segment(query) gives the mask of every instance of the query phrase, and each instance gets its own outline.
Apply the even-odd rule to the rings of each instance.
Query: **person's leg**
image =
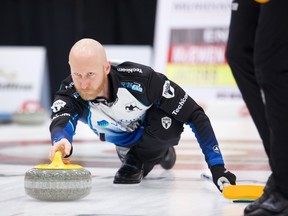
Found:
[[[253,58],[254,58],[254,47],[256,31],[258,24],[258,19],[260,11],[260,5],[254,1],[248,1],[234,0],[233,2],[227,47],[226,54],[227,60],[233,75],[253,120],[260,136],[262,140],[265,151],[268,156],[270,155],[270,134],[268,125],[266,119],[266,112],[260,87],[256,77]],[[255,210],[268,198],[270,193],[274,187],[274,182],[272,174],[266,184],[266,186],[263,195],[256,201],[246,206],[244,210],[245,215]]]
[[[269,130],[265,116],[265,111],[259,84],[256,79],[253,60],[255,36],[258,23],[258,18],[260,5],[254,1],[248,0],[249,1],[235,0],[233,2],[229,31],[229,35],[227,44],[226,57],[231,70],[237,84],[257,129],[263,142],[266,153],[269,155],[270,149],[269,151],[270,145]]]
[[[183,123],[176,121],[156,107],[152,106],[147,112],[146,119],[146,126],[143,134],[141,138],[129,148],[129,151],[125,154],[127,148],[118,147],[116,148],[118,155],[121,160],[121,158],[118,153],[122,154],[122,158],[125,157],[124,162],[124,169],[125,169],[127,161],[125,161],[126,157],[139,161],[143,164],[143,167],[138,164],[136,169],[134,169],[135,172],[139,172],[141,174],[139,170],[143,168],[143,175],[144,177],[153,169],[154,165],[158,164],[162,162],[170,166],[164,166],[164,168],[172,168],[175,162],[175,152],[168,149],[178,144],[181,134],[183,131]],[[115,175],[114,183],[117,178],[122,178],[122,182],[124,181],[121,175],[116,175],[122,173],[123,165],[122,166]],[[129,181],[129,177],[125,176],[125,180]]]
[[[269,159],[275,186],[267,198],[257,209],[250,213],[244,215],[251,216],[280,215],[288,215],[288,162],[287,158],[288,144],[288,136],[286,135],[288,126],[288,66],[288,15],[286,9],[288,6],[288,1],[284,0],[271,1],[261,6],[261,11],[259,19],[259,24],[257,29],[255,45],[255,70],[258,81],[264,93],[265,104],[267,115],[267,121],[271,130],[270,152]]]
[[[270,144],[271,153],[269,158],[275,181],[276,187],[282,191],[288,198],[288,161],[287,157],[288,147],[288,138],[287,134],[288,122],[288,42],[288,14],[286,8],[288,8],[288,1],[284,0],[279,0],[277,1],[270,1],[267,3],[262,5],[255,45],[255,69],[258,81],[264,93],[267,116],[267,121],[271,130],[271,146]]]
[[[168,168],[172,168],[175,162],[175,152],[172,149],[173,146],[178,145],[181,135],[183,131],[183,123],[173,119],[173,118],[154,106],[149,109],[147,113],[147,124],[145,128],[145,131],[142,137],[137,143],[134,147],[136,153],[141,160],[145,164],[144,167],[145,171],[144,174],[145,176],[152,170],[153,166],[160,163],[164,169],[166,164]],[[174,163],[169,165],[168,167],[169,161],[170,158],[171,163],[174,162]],[[166,158],[166,163],[165,162]]]

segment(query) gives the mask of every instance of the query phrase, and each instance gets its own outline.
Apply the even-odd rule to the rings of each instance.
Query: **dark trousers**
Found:
[[[146,118],[146,126],[143,134],[141,138],[126,149],[122,147],[117,147],[117,151],[120,158],[124,158],[129,149],[129,154],[132,154],[139,158],[144,164],[144,173],[146,174],[151,171],[155,164],[158,164],[163,158],[168,150],[168,148],[172,146],[177,145],[180,139],[181,135],[183,131],[183,123],[181,123],[154,106],[153,106],[147,111]],[[119,155],[119,151],[123,153],[122,155]]]
[[[261,138],[268,157],[277,189],[288,197],[288,159],[287,155],[288,151],[288,15],[287,11],[288,5],[288,1],[284,0],[270,1],[265,4],[259,4],[252,0],[237,0],[232,3],[238,3],[238,9],[232,11],[229,35],[226,54],[227,59],[238,86],[246,103]]]

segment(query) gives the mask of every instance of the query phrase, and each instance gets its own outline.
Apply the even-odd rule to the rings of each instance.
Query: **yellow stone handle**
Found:
[[[61,151],[57,151],[55,154],[53,159],[51,163],[49,164],[39,164],[34,167],[34,168],[41,169],[53,169],[57,170],[62,169],[82,169],[83,167],[79,165],[75,164],[67,164],[63,163],[62,158],[62,153]]]
[[[59,166],[63,166],[64,164],[62,160],[62,153],[61,151],[57,151],[55,154],[51,164],[49,165],[52,165],[56,167]]]

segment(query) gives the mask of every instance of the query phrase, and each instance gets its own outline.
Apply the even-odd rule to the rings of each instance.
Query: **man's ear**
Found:
[[[105,66],[105,70],[106,74],[109,74],[110,73],[111,65],[110,61],[107,61]]]

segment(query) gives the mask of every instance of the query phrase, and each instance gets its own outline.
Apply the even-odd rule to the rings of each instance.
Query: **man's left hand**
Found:
[[[224,165],[215,165],[210,168],[210,170],[212,174],[213,181],[217,188],[222,192],[225,186],[230,185],[236,185],[236,176],[232,173],[229,171],[225,169]]]

